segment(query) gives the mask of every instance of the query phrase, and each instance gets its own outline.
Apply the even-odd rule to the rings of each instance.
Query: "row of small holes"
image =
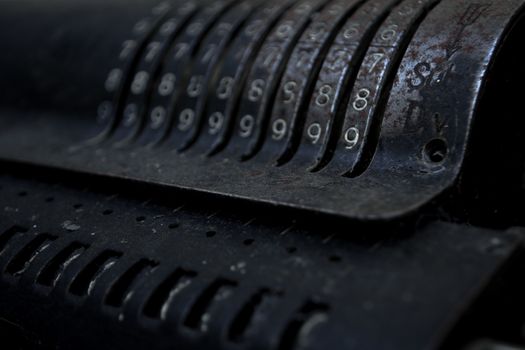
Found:
[[[328,256],[329,261],[336,263],[342,262],[342,258],[336,255]],[[250,246],[255,243],[255,240],[250,238],[243,241],[243,245]],[[293,254],[299,250],[295,247],[289,247],[286,249],[288,253]],[[179,223],[172,223],[168,225],[168,229],[174,229],[180,227]],[[209,238],[216,236],[217,232],[215,231],[208,231],[205,235]],[[144,216],[136,217],[136,222],[144,222],[146,218]],[[103,215],[111,215],[113,212],[113,210],[108,209],[103,211]]]
[[[328,257],[329,261],[333,263],[338,263],[342,262],[342,257],[338,255],[332,255]],[[255,242],[255,240],[250,238],[251,239],[245,239],[243,242],[244,245],[249,246],[253,245]],[[295,247],[289,247],[285,250],[290,254],[294,254],[299,250]],[[107,209],[101,213],[105,216],[109,216],[115,212],[111,209]],[[209,238],[215,237],[217,233],[216,231],[208,231],[205,235]],[[139,216],[135,218],[138,223],[142,223],[146,221],[146,216]],[[176,229],[181,225],[177,222],[168,225],[168,229]],[[73,209],[80,210],[84,206],[79,203],[73,205]],[[28,195],[27,191],[22,191],[18,193],[19,196],[24,197]],[[46,202],[53,202],[55,198],[51,197],[46,198]]]
[[[339,255],[332,255],[328,257],[328,261],[335,263],[341,263],[342,259]],[[243,240],[243,244],[246,246],[250,246],[254,244],[255,240],[251,238]],[[290,254],[294,254],[298,251],[296,247],[289,247],[285,250]],[[215,237],[217,233],[216,231],[206,231],[206,236],[210,238]],[[168,229],[174,229],[180,227],[179,223],[172,223],[168,225]],[[144,216],[140,216],[136,218],[136,222],[144,222],[147,218]],[[103,215],[109,215],[113,214],[113,210],[107,209],[102,212]],[[84,206],[81,204],[76,204],[72,207],[77,210],[82,208]],[[18,193],[23,197],[28,195],[26,191],[22,191]],[[51,202],[55,199],[49,200],[53,197],[49,197],[46,201]]]
[[[108,216],[114,213],[114,211],[110,209],[107,209],[102,212],[102,215],[107,216]],[[139,216],[135,218],[138,223],[142,223],[146,221],[146,217],[144,216]],[[168,225],[168,228],[173,229],[180,227],[178,223],[172,223]],[[79,209],[81,207],[80,205]]]
[[[342,257],[336,255],[332,255],[328,257],[329,262],[337,263],[342,262]],[[243,244],[247,246],[251,246],[256,241],[253,239],[244,239]],[[293,254],[297,253],[298,249],[295,247],[288,247],[286,249],[288,253]],[[206,236],[210,238],[216,236],[217,232],[215,231],[206,231]],[[138,223],[142,223],[146,221],[146,216],[139,216],[135,218]],[[168,225],[168,229],[176,229],[181,225],[177,222]],[[102,213],[105,217],[114,213],[114,211],[110,209],[106,209]],[[72,207],[77,210],[83,208],[83,204],[76,204]],[[22,191],[18,193],[19,196],[24,197],[28,195],[27,191]],[[48,202],[54,201],[54,197],[49,197],[45,200]]]
[[[342,261],[341,257],[336,255],[328,256],[328,260],[335,263],[338,263]],[[244,245],[249,246],[255,243],[255,239],[245,239],[243,242]],[[286,248],[287,253],[294,254],[299,250],[295,247],[290,247]],[[210,238],[216,236],[217,232],[215,231],[206,231],[206,236]],[[181,225],[177,222],[168,225],[168,229],[176,229]],[[114,213],[114,211],[110,209],[106,209],[101,213],[106,216],[110,215]],[[136,219],[137,222],[141,223],[147,220],[145,216],[138,216]],[[78,210],[83,208],[83,204],[78,203],[73,205],[74,209]],[[25,197],[29,194],[25,191],[21,191],[17,194],[21,197]],[[54,197],[47,197],[45,202],[54,202]]]
[[[336,263],[342,262],[341,256],[333,255],[328,257],[329,261]],[[255,243],[255,240],[250,238],[243,241],[243,245],[250,246]],[[209,231],[205,234],[209,239],[217,235],[216,231]],[[293,254],[297,252],[297,247],[289,247],[286,249],[288,253]],[[174,229],[179,227],[181,225],[178,223],[172,223],[168,225],[168,229]],[[113,210],[107,209],[101,213],[106,216],[113,214]],[[143,222],[147,219],[143,216],[135,218],[137,222]]]
[[[255,240],[251,238],[243,240],[243,242],[246,246],[250,246],[254,244]],[[329,257],[329,260],[335,262],[341,262],[341,257],[333,255]],[[206,236],[211,238],[217,235],[217,231],[206,231]],[[286,250],[291,254],[297,253],[297,247],[288,247]],[[169,228],[172,229],[178,228],[180,225],[177,221],[168,225]],[[73,204],[73,208],[76,210],[80,210],[84,207],[82,203]],[[146,221],[146,216],[140,216],[136,218],[136,221],[140,223]],[[107,209],[101,214],[105,215],[109,215],[113,214],[113,210]],[[52,197],[48,197],[44,200],[48,203],[54,202],[56,198]],[[28,196],[28,193],[24,191],[18,193],[19,197],[24,197]],[[169,303],[169,292],[167,297],[162,304],[161,310],[165,306],[164,303]],[[293,344],[294,340],[286,340],[286,339],[281,342],[287,344]],[[300,310],[299,313],[300,318],[305,318],[304,312]],[[98,277],[95,275],[90,281],[91,284]],[[154,296],[153,295],[147,300],[153,300]],[[144,315],[151,316],[147,314],[146,310],[144,310]],[[283,335],[286,337],[290,338],[291,335]],[[87,246],[81,248],[83,250],[87,249]],[[82,273],[87,267],[87,266],[80,272]],[[298,322],[295,318],[292,322]],[[230,340],[234,341],[235,336]],[[248,304],[254,301],[250,301],[246,304]],[[192,277],[195,275],[188,274]],[[291,338],[294,338],[293,334]],[[284,348],[288,348],[286,345]],[[117,253],[121,255],[121,253]],[[176,288],[177,286],[173,287]]]

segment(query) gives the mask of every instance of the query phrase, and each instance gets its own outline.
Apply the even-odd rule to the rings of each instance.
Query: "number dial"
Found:
[[[123,109],[121,101],[125,99],[127,86],[129,85],[128,78],[132,73],[137,55],[142,52],[156,28],[162,20],[170,8],[166,3],[162,3],[152,10],[150,15],[135,23],[130,37],[122,42],[120,51],[117,58],[114,68],[110,69],[104,82],[104,90],[105,96],[97,109],[96,127],[94,132],[95,138],[90,141],[94,142],[98,142],[107,138],[119,122],[120,115]]]
[[[147,111],[145,115],[145,123],[138,142],[143,145],[155,145],[165,138],[172,123],[173,104],[176,102],[183,90],[187,88],[189,74],[188,70],[193,58],[209,28],[216,22],[218,18],[230,5],[232,1],[217,1],[212,3],[206,2],[202,3],[203,8],[197,12],[191,20],[187,22],[182,31],[171,44],[170,49],[160,67],[147,104]],[[158,117],[165,114],[165,118]]]
[[[269,127],[266,134],[265,143],[260,153],[261,158],[275,162],[282,163],[290,158],[294,150],[293,140],[301,127],[305,113],[304,108],[310,96],[310,88],[317,77],[319,62],[322,58],[324,52],[333,39],[334,32],[350,11],[353,10],[358,1],[336,0],[330,2],[310,23],[294,48],[277,92],[277,97],[270,116]],[[316,135],[317,131],[313,126],[310,131]]]
[[[411,38],[411,30],[417,29],[417,23],[425,13],[429,6],[437,1],[431,0],[406,0],[395,9],[383,24],[375,36],[369,48],[359,72],[353,89],[351,93],[341,134],[336,147],[334,157],[326,170],[341,175],[352,175],[356,172],[356,168],[364,155],[364,150],[368,143],[373,143],[377,141],[375,137],[371,137],[371,127],[380,116],[382,101],[389,93],[388,79],[397,72],[398,62],[403,56],[405,49],[403,49]],[[359,138],[351,142],[345,137],[350,130],[357,130]]]
[[[304,127],[301,133],[299,148],[291,162],[291,166],[301,168],[313,168],[320,163],[328,147],[331,135],[334,131],[334,126],[337,122],[336,117],[343,100],[348,93],[347,89],[356,71],[369,44],[368,38],[377,28],[380,24],[380,20],[387,14],[396,2],[392,0],[373,0],[367,2],[348,18],[338,33],[323,62],[308,106]]]
[[[296,0],[285,1],[278,0],[270,2],[254,13],[241,30],[225,55],[224,60],[218,69],[217,78],[210,88],[210,93],[205,105],[206,109],[203,114],[207,119],[204,123],[204,127],[196,143],[192,148],[198,153],[213,154],[219,150],[226,144],[231,132],[235,109],[244,85],[245,77],[251,66],[265,38],[286,9],[290,7]],[[254,125],[248,117],[240,122],[242,137],[248,137]],[[212,128],[214,119],[219,112],[224,118],[224,122],[217,128]]]
[[[195,11],[197,6],[194,2],[187,2],[172,11],[158,28],[155,34],[146,45],[131,81],[122,112],[119,125],[116,129],[112,139],[117,144],[124,144],[132,140],[138,133],[142,125],[145,123],[144,118],[149,118],[150,124],[157,125],[161,123],[166,117],[166,112],[159,109],[149,116],[144,116],[147,96],[151,91],[158,68],[173,40],[187,21]]]
[[[309,155],[309,166],[319,153],[297,152],[287,165],[277,169],[255,158],[243,163],[226,159],[208,159],[187,155],[182,156],[156,149],[113,149],[109,143],[87,146],[82,142],[89,129],[83,114],[96,109],[106,75],[118,57],[116,50],[140,13],[150,13],[143,1],[124,2],[118,1],[103,9],[81,0],[87,16],[63,22],[65,36],[54,37],[56,51],[50,55],[21,55],[20,65],[12,55],[1,56],[6,66],[16,70],[7,70],[4,93],[12,95],[4,106],[15,108],[5,115],[1,150],[4,158],[68,169],[78,172],[87,172],[238,198],[298,209],[303,209],[365,221],[388,221],[404,217],[423,207],[457,184],[458,178],[472,163],[468,153],[473,129],[485,97],[502,97],[485,94],[496,68],[512,73],[520,65],[509,59],[522,30],[520,18],[523,0],[444,0],[409,31],[415,32],[405,53],[401,49],[391,56],[391,68],[386,67],[382,56],[390,51],[369,48],[376,34],[389,41],[401,27],[388,26],[381,34],[381,25],[393,7],[375,12],[378,18],[352,18],[352,23],[361,26],[349,28],[343,35],[353,44],[337,43],[341,49],[352,49],[353,54],[341,61],[331,61],[336,83],[343,79],[340,87],[323,80],[316,88],[309,103],[326,109],[333,131],[327,154],[337,150],[338,142],[345,142],[345,151],[356,151],[361,138],[378,138],[377,150],[366,171],[359,176],[348,177],[346,162],[342,172],[308,173],[304,167],[295,167],[301,154]],[[44,52],[51,42],[44,34],[26,36],[29,40],[22,42],[10,26],[22,22],[16,28],[21,37],[24,24],[35,18],[36,32],[43,32],[62,21],[52,18],[46,19],[49,11],[30,13],[24,21],[9,20],[3,40],[13,52]],[[369,135],[353,126],[344,131],[343,126],[349,107],[362,114],[378,97],[378,110],[364,117],[374,116]],[[311,119],[300,131],[311,146],[323,145],[325,141],[326,123]],[[256,114],[237,117],[239,137],[250,138],[256,124]],[[120,77],[124,77],[125,92],[129,90],[132,79],[116,71],[107,76],[106,87],[118,94]],[[14,100],[16,92],[27,92],[35,99],[31,109]],[[181,82],[168,75],[162,78],[163,91],[180,86]],[[266,91],[258,80],[246,95],[257,99]],[[386,71],[386,80],[366,80],[365,68],[373,72]],[[50,84],[40,83],[33,69],[27,72],[27,62],[35,65]],[[281,121],[271,126],[276,138],[287,137]],[[209,119],[210,130],[215,133],[221,124],[217,114]],[[183,129],[191,126],[192,112],[183,114]],[[100,19],[89,34],[82,28],[94,18]],[[288,101],[295,85],[287,84],[284,98]],[[134,45],[126,45],[121,56],[129,56]],[[338,98],[333,113],[330,108],[337,93],[344,97]],[[229,90],[218,80],[222,97]],[[281,73],[287,67],[288,59],[283,56],[281,67]],[[280,27],[279,36],[286,36],[289,27]],[[273,106],[276,88],[270,92],[269,102]],[[67,59],[55,60],[67,48]],[[16,77],[33,84],[16,84]],[[407,36],[398,47],[403,49],[409,40]],[[375,119],[381,122],[381,128],[373,129]],[[195,94],[197,81],[192,82],[191,94]],[[71,6],[64,5],[63,11],[69,15]],[[60,89],[43,90],[63,86],[77,91]],[[143,55],[136,54],[133,68]],[[84,15],[74,7],[73,16]],[[282,74],[276,72],[276,82],[280,83]],[[324,157],[336,164],[337,158]],[[362,1],[365,7],[374,0]],[[68,96],[71,102],[61,106]],[[25,124],[27,112],[32,114]],[[134,9],[135,2],[142,10]]]
[[[288,59],[291,50],[309,21],[311,15],[316,12],[318,8],[322,6],[325,0],[304,0],[288,10],[275,26],[266,39],[250,71],[244,87],[244,92],[241,99],[230,142],[226,150],[226,154],[237,158],[246,159],[255,153],[261,141],[263,129],[269,103],[276,88],[280,74]],[[253,125],[250,133],[245,126]]]
[[[202,128],[210,130],[212,135],[217,134],[223,126],[225,121],[224,113],[216,112],[204,121],[203,111],[207,96],[212,92],[210,88],[214,83],[218,63],[222,61],[228,46],[237,30],[247,19],[257,6],[258,2],[243,2],[229,10],[223,15],[203,41],[201,47],[194,60],[194,64],[187,69],[191,72],[187,86],[182,92],[173,111],[174,123],[167,142],[167,148],[183,151],[193,144]],[[232,81],[222,80],[222,85],[219,92],[223,98],[228,98],[232,87]],[[189,124],[183,115],[193,113],[193,119]]]

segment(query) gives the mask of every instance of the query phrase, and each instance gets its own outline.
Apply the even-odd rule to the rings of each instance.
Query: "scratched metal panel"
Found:
[[[138,181],[366,220],[398,218],[412,213],[454,187],[463,170],[473,124],[493,66],[509,37],[521,35],[521,26],[517,26],[523,0],[486,1],[456,0],[396,0],[206,1],[155,4],[151,1],[81,1],[74,3],[56,0],[43,8],[38,1],[3,2],[0,16],[0,61],[0,110],[0,158]]]
[[[280,211],[235,205],[179,193],[175,197],[162,191],[119,182],[89,181],[84,177],[42,172],[35,181],[23,171],[0,175],[0,334],[7,320],[10,331],[3,339],[17,335],[20,341],[46,348],[107,349],[212,349],[371,349],[439,349],[463,317],[474,309],[482,310],[471,327],[482,334],[493,335],[480,326],[485,319],[519,334],[519,327],[512,327],[510,315],[520,315],[523,289],[509,284],[491,301],[495,314],[474,306],[482,294],[495,289],[508,266],[518,266],[514,281],[522,280],[523,267],[515,258],[522,257],[522,235],[455,224],[432,222],[417,225],[387,226],[360,225],[346,221],[318,223],[303,216],[292,217]],[[456,342],[444,349],[455,349]]]

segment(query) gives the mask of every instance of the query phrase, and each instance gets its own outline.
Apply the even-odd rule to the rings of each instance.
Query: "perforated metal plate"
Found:
[[[303,218],[292,219],[273,211],[262,213],[255,208],[225,207],[223,202],[200,201],[180,193],[162,198],[161,194],[121,183],[98,183],[89,179],[52,174],[53,183],[22,178],[18,171],[13,175],[3,174],[0,178],[0,319],[8,322],[12,330],[9,335],[20,334],[25,343],[51,348],[166,349],[298,349],[438,349],[464,314],[519,252],[521,236],[445,223],[431,223],[412,228],[381,228],[372,240],[369,227],[333,225],[320,227]],[[80,183],[89,181],[92,185],[86,190]],[[355,233],[351,240],[346,233],[348,229]]]

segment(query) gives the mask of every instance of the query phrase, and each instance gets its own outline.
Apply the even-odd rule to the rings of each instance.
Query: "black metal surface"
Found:
[[[525,64],[523,0],[197,0],[193,1],[111,0],[48,1],[24,0],[0,3],[0,295],[0,343],[2,348],[39,349],[303,349],[504,350],[525,348],[524,214],[525,210],[525,120],[521,116]]]
[[[89,1],[73,6],[69,2],[54,0],[44,9],[34,1],[4,3],[1,22],[2,67],[7,67],[0,82],[4,94],[1,98],[0,156],[6,159],[157,184],[365,220],[389,219],[407,216],[453,189],[464,172],[471,128],[478,119],[486,85],[492,81],[492,69],[510,37],[521,36],[520,15],[522,0],[488,1],[452,0],[432,1],[288,1],[265,4],[255,1],[212,1],[153,4],[148,1],[124,2]]]
[[[22,178],[18,173],[1,175],[0,218],[0,305],[1,315],[30,340],[47,347],[126,349],[130,348],[239,349],[439,349],[464,314],[494,282],[521,253],[522,238],[518,232],[506,233],[437,222],[413,226],[376,228],[375,237],[370,239],[371,227],[318,224],[270,211],[253,216],[254,208],[225,207],[219,203],[200,201],[182,194],[166,196],[147,188],[133,190],[125,184],[96,184],[87,190],[67,183],[81,183],[82,178],[54,184]],[[354,239],[348,240],[347,229],[353,230]]]

